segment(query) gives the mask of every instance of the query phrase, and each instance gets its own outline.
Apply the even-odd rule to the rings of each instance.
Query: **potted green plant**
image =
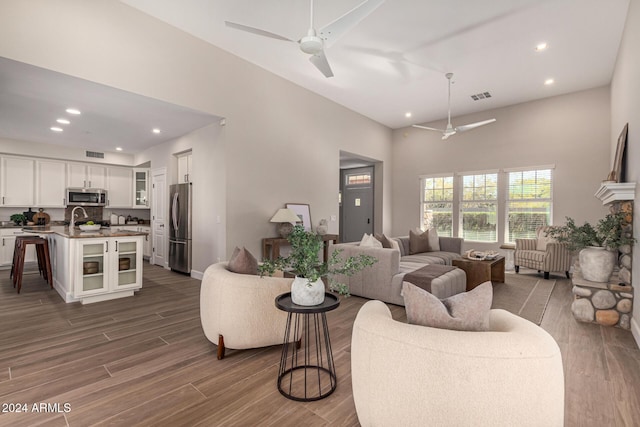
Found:
[[[559,242],[566,243],[569,250],[573,252],[578,252],[579,261],[582,275],[586,280],[597,282],[607,282],[616,264],[618,249],[626,245],[632,246],[637,240],[624,228],[626,222],[624,213],[612,213],[601,219],[594,226],[586,222],[580,226],[576,225],[574,219],[567,217],[565,226],[556,227],[548,233]]]
[[[24,214],[20,213],[16,214],[12,214],[10,217],[10,220],[14,222],[17,225],[26,224],[26,217]]]
[[[367,255],[353,256],[343,259],[339,256],[340,250],[334,251],[326,262],[320,262],[319,255],[323,247],[323,238],[314,233],[305,231],[302,226],[296,225],[287,238],[291,246],[290,254],[286,257],[279,257],[274,260],[266,260],[259,267],[260,275],[273,275],[276,270],[290,271],[296,275],[292,287],[292,300],[295,304],[311,306],[321,304],[324,300],[325,287],[321,277],[327,276],[329,280],[329,289],[343,295],[349,296],[348,286],[337,282],[334,278],[335,274],[349,276],[377,262],[377,258]]]

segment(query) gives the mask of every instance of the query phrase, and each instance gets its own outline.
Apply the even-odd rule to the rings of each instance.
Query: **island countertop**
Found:
[[[105,238],[118,237],[141,236],[145,236],[149,233],[143,232],[119,229],[116,227],[104,228],[94,231],[83,231],[78,228],[71,228],[68,226],[27,226],[21,228],[25,232],[39,234],[46,234],[53,233],[68,238]]]

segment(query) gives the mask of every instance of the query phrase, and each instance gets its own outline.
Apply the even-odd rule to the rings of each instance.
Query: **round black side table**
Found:
[[[274,303],[278,309],[288,312],[277,385],[279,390],[282,395],[292,400],[305,402],[318,400],[326,397],[335,391],[337,384],[336,374],[326,316],[326,312],[336,309],[341,302],[335,295],[326,293],[324,303],[314,306],[303,306],[292,303],[290,292],[277,296]]]

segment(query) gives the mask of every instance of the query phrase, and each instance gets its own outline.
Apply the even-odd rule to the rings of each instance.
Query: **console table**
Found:
[[[262,254],[263,260],[273,260],[280,256],[280,247],[289,245],[287,238],[275,237],[270,238],[262,238]],[[335,234],[326,234],[321,236],[324,244],[323,255],[324,256],[323,261],[327,262],[328,258],[329,242],[338,243],[339,236]]]

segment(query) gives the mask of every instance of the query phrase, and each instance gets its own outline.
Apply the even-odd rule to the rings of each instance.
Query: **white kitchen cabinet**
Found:
[[[178,164],[178,183],[187,183],[192,182],[192,152],[187,152],[189,153],[184,153],[177,156]]]
[[[143,256],[145,260],[151,258],[152,250],[151,227],[146,225],[119,225],[110,227],[115,230],[123,230],[141,232],[148,233],[144,237],[142,245],[143,251]]]
[[[16,238],[17,236],[26,235],[35,236],[31,233],[26,233],[19,228],[8,228],[4,229],[0,229],[0,237],[1,241],[0,252],[0,266],[11,266],[13,263],[13,257]],[[36,256],[35,245],[28,245],[25,257],[25,262],[34,262],[37,260]]]
[[[11,207],[26,207],[34,205],[34,190],[35,160],[27,158],[5,156],[0,158],[0,202],[2,206]]]
[[[107,183],[105,187],[108,192],[107,197],[108,195],[107,207],[114,208],[132,208],[133,192],[132,182],[133,180],[133,171],[131,168],[113,167],[109,167],[107,170]]]
[[[99,301],[133,295],[133,291],[142,287],[142,236],[136,237],[118,237],[94,239],[71,239],[73,247],[71,252],[75,278],[74,282],[73,298],[82,299],[83,303]]]
[[[63,208],[67,205],[65,200],[66,194],[65,190],[66,184],[66,162],[51,160],[37,160],[35,164],[35,205],[39,207],[59,207]]]
[[[149,209],[150,206],[149,201],[149,169],[135,168],[133,170],[133,208],[140,208]]]
[[[106,180],[107,178],[106,167],[79,163],[67,163],[67,187],[76,188],[92,188],[105,189],[107,184]]]

